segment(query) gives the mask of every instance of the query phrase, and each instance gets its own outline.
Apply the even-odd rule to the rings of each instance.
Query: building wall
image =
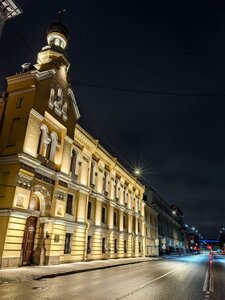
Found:
[[[62,54],[58,54],[50,50],[44,50],[41,56],[42,62],[27,71],[7,78],[8,83],[7,98],[3,98],[1,118],[3,122],[0,134],[0,222],[1,230],[0,249],[1,267],[13,267],[33,263],[41,265],[86,260],[145,256],[145,250],[143,186],[112,156],[92,137],[82,128],[77,123],[79,115],[72,90],[65,85],[69,63]],[[51,60],[57,61],[58,68],[52,69]],[[60,90],[61,95],[55,99],[52,95]],[[105,219],[101,216],[105,208]],[[91,212],[87,205],[91,202]],[[32,238],[28,236],[29,232],[33,233]],[[62,81],[65,86],[58,85]],[[151,230],[155,230],[154,224]]]
[[[145,219],[144,223],[145,233],[145,255],[148,256],[157,256],[159,255],[159,251],[158,246],[159,246],[158,233],[158,213],[145,203]]]
[[[146,188],[145,193],[145,203],[156,211],[158,215],[158,234],[159,250],[159,254],[167,253],[168,254],[175,252],[184,252],[186,248],[185,245],[183,233],[182,231],[183,227],[183,219],[175,214],[173,210],[164,199],[161,198],[154,190],[150,188]]]

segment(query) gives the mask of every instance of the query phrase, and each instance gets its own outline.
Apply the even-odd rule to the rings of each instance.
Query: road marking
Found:
[[[167,276],[172,273],[181,268],[182,267],[178,267],[174,269],[173,270],[166,273],[148,282],[147,282],[139,287],[140,288],[142,288],[149,284],[150,284],[166,276]]]
[[[208,289],[208,283],[209,279],[208,281],[209,277],[209,265],[207,268],[204,284],[203,286],[203,290],[205,293]]]
[[[213,265],[213,261],[212,256],[210,256],[207,269],[205,278],[203,288],[203,292],[205,292],[205,295],[204,300],[209,300],[210,298],[210,292],[214,292],[214,278]]]
[[[209,290],[210,292],[214,292],[214,277],[212,265],[211,263],[210,268],[210,273],[209,286]]]
[[[176,268],[156,278],[143,284],[134,290],[130,292],[129,293],[117,298],[116,299],[116,300],[120,300],[125,298],[135,293],[146,286],[167,276],[180,269],[184,267],[183,265],[181,266]]]

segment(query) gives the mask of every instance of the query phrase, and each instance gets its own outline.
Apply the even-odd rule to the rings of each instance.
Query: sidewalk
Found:
[[[161,259],[157,257],[156,258],[152,257],[142,257],[138,258],[116,259],[105,260],[101,260],[85,262],[80,262],[64,264],[59,265],[43,266],[29,266],[11,269],[4,269],[0,270],[0,284],[6,284],[14,282],[19,282],[33,280],[38,280],[46,278],[52,278],[72,274],[85,272],[102,269],[111,268],[124,265],[134,264],[156,260]]]

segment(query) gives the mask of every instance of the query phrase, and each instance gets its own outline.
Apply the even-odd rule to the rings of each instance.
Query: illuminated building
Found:
[[[157,256],[159,255],[159,251],[158,226],[158,214],[146,201],[144,205],[145,225],[144,223],[145,229],[145,255],[148,256]]]
[[[185,245],[183,233],[183,228],[184,226],[183,221],[183,217],[182,213],[180,209],[174,206],[171,207],[156,191],[149,187],[146,187],[144,196],[145,202],[149,206],[153,208],[158,214],[158,229],[159,249],[159,253],[162,254],[167,253],[165,254],[176,253],[181,253],[185,252]]]
[[[144,187],[129,172],[92,137],[76,123],[80,116],[75,97],[68,76],[70,64],[64,54],[68,39],[68,32],[62,22],[52,24],[49,28],[47,36],[48,45],[39,52],[36,65],[24,63],[22,73],[7,77],[8,88],[0,101],[0,224],[1,231],[0,240],[0,264],[1,268],[26,265],[32,263],[40,265],[99,259],[145,256],[144,211],[144,204],[143,199]]]
[[[1,36],[4,24],[7,20],[16,16],[17,16],[22,13],[22,10],[18,7],[14,1],[10,0],[0,0],[0,36]]]

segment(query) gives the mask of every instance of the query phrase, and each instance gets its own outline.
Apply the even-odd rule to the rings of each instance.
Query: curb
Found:
[[[145,261],[139,261],[127,263],[122,263],[114,265],[103,266],[90,268],[77,270],[73,270],[61,273],[55,273],[43,275],[36,278],[33,280],[39,280],[51,278],[55,278],[58,277],[63,276],[80,273],[88,272],[98,270],[111,268],[128,265],[136,264],[146,262],[151,262],[156,260],[160,260],[160,258],[157,259]]]

